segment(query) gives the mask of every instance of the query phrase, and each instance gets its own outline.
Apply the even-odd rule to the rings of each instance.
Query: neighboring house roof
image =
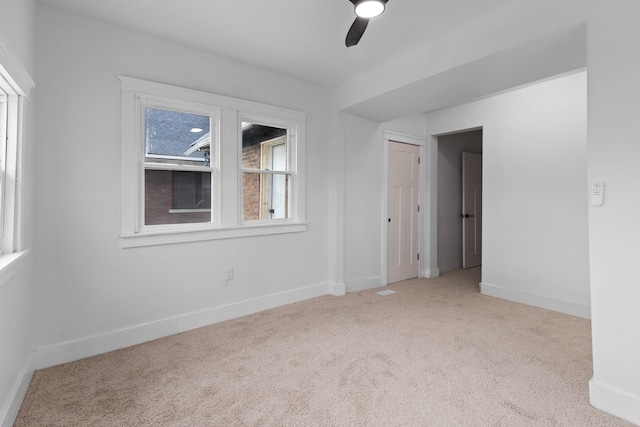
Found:
[[[185,152],[189,150],[192,145],[197,142],[210,133],[210,120],[209,116],[160,109],[148,107],[145,112],[146,134],[146,148],[147,154],[157,155],[185,157]],[[196,150],[188,156],[195,158],[203,158],[204,154]],[[192,129],[202,129],[198,132],[193,132]]]
[[[207,133],[198,139],[198,140],[191,144],[190,148],[186,151],[184,153],[185,156],[190,156],[198,151],[208,153],[206,152],[210,152],[210,144],[211,140],[210,133]]]
[[[146,136],[146,154],[177,157],[189,157],[195,159],[202,159],[210,144],[210,120],[208,116],[148,107],[145,112]],[[279,128],[257,124],[250,124],[243,127],[242,135],[243,147],[250,146],[282,136],[287,134],[287,129]],[[198,132],[193,132],[192,129],[202,129]]]
[[[256,124],[252,124],[243,128],[242,137],[242,142],[243,148],[249,146],[276,138],[287,134],[287,129],[278,128]]]

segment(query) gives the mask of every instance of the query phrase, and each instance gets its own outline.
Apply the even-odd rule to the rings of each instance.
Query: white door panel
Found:
[[[388,241],[387,245],[388,255],[388,266],[387,271],[389,283],[416,277],[418,276],[418,224],[419,182],[419,147],[412,145],[394,142],[389,142],[389,176],[388,199]]]

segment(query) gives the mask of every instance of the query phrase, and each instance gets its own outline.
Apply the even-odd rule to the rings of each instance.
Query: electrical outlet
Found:
[[[226,271],[225,280],[228,281],[233,279],[233,269],[232,267],[228,267]]]

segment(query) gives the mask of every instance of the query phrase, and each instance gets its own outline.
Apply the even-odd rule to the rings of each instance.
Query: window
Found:
[[[249,119],[242,119],[242,151],[243,221],[289,219],[290,207],[289,186],[291,182],[288,157],[290,152],[288,142],[290,135],[290,130],[284,127],[263,124],[257,121],[243,121]]]
[[[304,231],[304,134],[306,117],[304,113],[238,99],[120,76],[122,88],[122,247],[128,247]]]
[[[212,190],[212,177],[217,161],[216,151],[217,143],[215,135],[217,111],[213,110],[206,113],[201,108],[198,113],[172,110],[149,106],[160,104],[147,99],[141,101],[141,106],[144,110],[144,206],[142,223],[145,227],[170,224],[216,223],[215,210],[211,210]],[[213,146],[214,162],[210,161]]]
[[[0,285],[16,271],[7,267],[27,253],[28,249],[23,247],[21,224],[22,194],[22,151],[24,132],[25,111],[28,104],[30,92],[34,85],[33,80],[17,58],[13,56],[0,39],[0,255]]]
[[[0,73],[0,237],[0,253],[5,254],[18,251],[20,246],[18,228],[19,193],[18,182],[19,151],[21,135],[21,122],[23,98],[5,78]]]

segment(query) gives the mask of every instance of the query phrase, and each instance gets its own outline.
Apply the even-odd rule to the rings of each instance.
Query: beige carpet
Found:
[[[632,425],[592,408],[588,400],[588,382],[592,374],[589,321],[480,295],[478,291],[479,269],[451,272],[435,280],[416,279],[388,286],[398,293],[380,297],[374,289],[338,297],[326,296],[215,325],[103,355],[36,372],[17,419],[16,426],[626,426]]]

